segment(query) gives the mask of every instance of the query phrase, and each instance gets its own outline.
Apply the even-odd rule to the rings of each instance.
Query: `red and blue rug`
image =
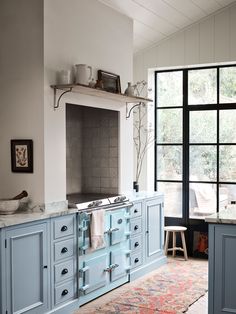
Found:
[[[169,258],[167,265],[163,266],[158,270],[151,273],[151,276],[145,277],[136,281],[127,288],[124,286],[120,295],[103,306],[95,306],[94,310],[90,308],[90,313],[93,314],[97,313],[110,314],[137,314],[176,314],[186,312],[189,306],[195,302],[207,292],[207,281],[208,265],[207,261],[195,260],[190,260],[186,261],[178,259]]]

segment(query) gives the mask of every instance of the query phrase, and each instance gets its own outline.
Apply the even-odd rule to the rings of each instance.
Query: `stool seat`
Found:
[[[185,231],[188,229],[186,227],[180,226],[165,226],[164,229],[164,231],[175,231],[176,232]]]
[[[166,231],[165,247],[164,249],[166,256],[168,253],[168,251],[172,251],[172,254],[174,258],[176,254],[177,249],[178,250],[181,251],[185,254],[184,255],[185,260],[188,260],[187,251],[186,245],[184,232],[188,229],[187,228],[183,226],[165,226],[164,229],[164,231]],[[182,247],[176,247],[176,233],[179,232],[180,232],[182,243]],[[168,248],[169,242],[169,236],[171,232],[173,236],[173,242],[172,248]]]

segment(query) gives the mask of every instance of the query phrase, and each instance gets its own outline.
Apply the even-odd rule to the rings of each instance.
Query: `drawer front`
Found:
[[[131,220],[131,235],[135,235],[141,233],[142,229],[142,222],[140,217],[139,219]]]
[[[71,239],[63,241],[55,243],[54,244],[54,257],[55,261],[56,261],[73,256],[74,252],[74,239]]]
[[[75,271],[74,270],[74,261],[72,258],[72,260],[58,264],[54,266],[55,276],[55,283],[58,283],[71,277],[74,276]]]
[[[137,203],[133,205],[130,210],[131,214],[132,219],[133,218],[138,217],[142,215],[142,203]]]
[[[142,240],[141,233],[140,235],[135,237],[131,238],[130,243],[132,252],[142,249]]]
[[[56,239],[67,236],[73,235],[75,231],[74,228],[75,215],[71,215],[69,216],[68,216],[60,218],[54,220],[54,239]]]
[[[70,299],[73,299],[75,296],[75,292],[74,281],[69,281],[69,282],[59,286],[56,288],[55,289],[55,305],[57,305]]]
[[[131,267],[132,269],[141,265],[142,265],[142,253],[140,252],[135,253],[131,254]]]

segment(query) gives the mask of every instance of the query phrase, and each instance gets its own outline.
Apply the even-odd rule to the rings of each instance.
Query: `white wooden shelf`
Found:
[[[59,107],[60,100],[61,98],[65,93],[72,92],[78,93],[86,95],[98,97],[106,99],[108,99],[119,102],[130,103],[136,103],[134,104],[152,102],[152,100],[147,98],[137,97],[135,96],[131,97],[123,94],[119,94],[113,93],[83,85],[77,84],[69,84],[67,85],[51,85],[51,88],[55,89],[54,90],[54,109],[55,109]],[[63,91],[62,92],[62,94],[57,98],[57,90]]]

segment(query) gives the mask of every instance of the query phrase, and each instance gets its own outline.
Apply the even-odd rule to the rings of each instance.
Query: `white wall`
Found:
[[[66,197],[66,157],[65,124],[65,101],[77,104],[88,105],[96,107],[111,108],[120,111],[120,145],[122,152],[120,157],[121,177],[119,185],[121,191],[132,188],[132,164],[133,160],[132,149],[132,120],[126,121],[125,116],[125,104],[117,103],[73,93],[64,98],[58,111],[53,111],[53,91],[49,86],[56,83],[56,71],[67,68],[78,63],[86,63],[92,65],[96,71],[99,68],[119,74],[121,78],[122,90],[132,78],[133,59],[132,48],[133,25],[131,20],[97,1],[93,0],[1,0],[0,5],[0,67],[1,71],[0,78],[0,174],[1,181],[0,188],[0,198],[13,196],[25,188],[29,193],[33,203],[65,201]],[[34,139],[34,174],[19,174],[11,173],[10,160],[10,140],[15,138]]]
[[[178,32],[171,37],[158,43],[156,46],[137,53],[134,57],[134,82],[145,79],[150,81],[150,76],[148,79],[148,69],[153,68],[170,67],[182,67],[190,65],[195,65],[211,63],[215,63],[236,61],[236,42],[235,38],[236,26],[236,4],[235,4],[183,30]],[[147,162],[145,162],[142,175],[141,188],[145,189],[148,186],[153,186],[153,176],[147,183]],[[151,70],[152,75],[153,78],[153,73]]]
[[[44,180],[43,139],[44,130],[43,115],[43,2],[40,0],[23,0],[19,1],[11,0],[1,0],[0,5],[0,113],[0,176],[1,180],[0,187],[0,198],[11,197],[19,193],[24,189],[27,190],[33,201],[40,203],[44,201]],[[34,145],[34,174],[11,173],[10,139],[33,139]]]
[[[44,14],[44,32],[45,92],[44,105],[45,113],[44,117],[45,121],[45,202],[61,201],[65,200],[66,194],[66,176],[65,109],[64,102],[108,109],[114,109],[120,111],[120,149],[121,153],[120,160],[120,192],[132,189],[133,174],[132,163],[133,165],[132,142],[132,120],[125,120],[125,104],[109,101],[99,98],[72,93],[65,95],[58,110],[53,111],[53,92],[49,84],[55,84],[56,78],[56,72],[61,69],[71,68],[74,64],[81,63],[85,63],[93,66],[95,75],[97,69],[103,69],[120,75],[122,88],[123,92],[128,81],[132,80],[133,59],[132,52],[133,25],[131,20],[108,7],[95,0],[51,0],[45,1]]]

